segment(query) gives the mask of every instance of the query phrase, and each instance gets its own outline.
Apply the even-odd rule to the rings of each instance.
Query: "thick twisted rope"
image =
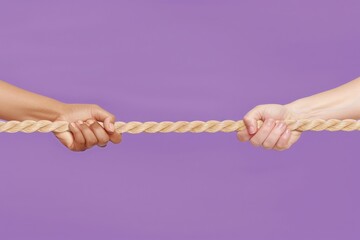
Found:
[[[169,132],[184,133],[189,132],[196,133],[207,132],[211,133],[220,132],[233,132],[245,129],[245,126],[243,120],[237,121],[228,120],[220,121],[211,120],[206,122],[200,121],[193,121],[189,122],[185,121],[169,122],[170,121],[158,122],[115,122],[115,130],[120,133],[129,133],[136,134],[145,132],[146,133],[171,133]],[[328,120],[317,119],[315,120],[304,119],[300,120],[287,120],[285,122],[290,130],[305,131],[351,131],[360,130],[360,120],[347,119],[343,120],[332,119]],[[27,133],[40,132],[44,133],[51,132],[64,132],[69,131],[69,122],[61,121],[53,122],[45,120],[37,121],[27,120],[22,122],[16,121],[0,122],[0,132],[9,132],[7,133],[23,132]],[[258,127],[261,127],[263,123],[262,121],[258,121]]]

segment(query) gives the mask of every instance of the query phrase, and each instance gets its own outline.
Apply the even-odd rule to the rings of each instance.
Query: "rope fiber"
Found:
[[[158,122],[115,122],[115,130],[120,133],[129,133],[136,134],[145,132],[146,133],[171,133],[169,132],[184,133],[188,132],[197,133],[206,132],[210,133],[221,132],[234,132],[242,130],[245,128],[244,122],[241,120],[237,121],[229,120],[219,121],[211,120],[206,122],[202,121],[182,121],[172,122],[168,121]],[[360,130],[360,120],[349,119],[343,120],[333,119],[327,120],[317,119],[313,120],[305,119],[299,120],[286,120],[285,122],[290,130],[303,131],[351,131]],[[30,120],[26,120],[24,121],[16,121],[0,122],[0,132],[14,133],[19,132],[29,133],[38,132],[46,133],[51,132],[65,132],[69,131],[69,122],[63,121],[59,121],[53,122],[45,120],[36,121]],[[262,121],[257,121],[258,127],[261,127],[263,123]]]

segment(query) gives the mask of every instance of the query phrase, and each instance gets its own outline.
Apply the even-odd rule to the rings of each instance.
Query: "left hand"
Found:
[[[244,121],[246,128],[238,132],[237,135],[238,139],[243,142],[250,141],[252,145],[259,147],[260,146],[266,149],[273,149],[279,151],[285,150],[290,148],[293,144],[297,142],[301,135],[301,131],[290,131],[284,121],[292,119],[295,120],[301,118],[290,107],[286,105],[272,104],[267,104],[265,105],[259,105],[254,108],[247,113],[244,117]],[[262,120],[264,123],[258,130],[257,122],[258,120]]]
[[[84,151],[96,145],[100,147],[105,147],[109,141],[116,144],[120,143],[122,138],[121,134],[116,132],[114,128],[115,116],[97,105],[89,104],[65,104],[63,113],[54,121],[66,121],[70,123],[69,128],[70,132],[54,133],[61,143],[69,149],[73,151]],[[104,126],[103,128],[97,121],[103,122]]]

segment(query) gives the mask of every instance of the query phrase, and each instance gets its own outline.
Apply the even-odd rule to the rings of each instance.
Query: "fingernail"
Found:
[[[254,134],[256,131],[254,127],[252,126],[249,127],[249,132],[250,134]]]
[[[94,121],[96,120],[90,119],[86,121],[88,122],[87,123],[91,125],[96,122]]]
[[[76,125],[73,121],[70,125],[74,128],[76,128]]]
[[[285,134],[290,135],[291,131],[292,130],[287,129],[285,132]]]
[[[77,124],[83,124],[83,121],[79,120],[78,119]]]

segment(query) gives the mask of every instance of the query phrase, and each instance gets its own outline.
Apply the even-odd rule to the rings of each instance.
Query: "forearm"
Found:
[[[65,104],[53,99],[30,92],[14,86],[5,82],[0,80],[0,119],[9,120],[17,120],[21,121],[26,120],[48,120],[52,121],[56,119],[60,115],[63,110]]]
[[[357,79],[333,89],[315,95],[300,99],[286,105],[289,109],[293,111],[299,118],[310,119],[360,119],[360,78]]]

